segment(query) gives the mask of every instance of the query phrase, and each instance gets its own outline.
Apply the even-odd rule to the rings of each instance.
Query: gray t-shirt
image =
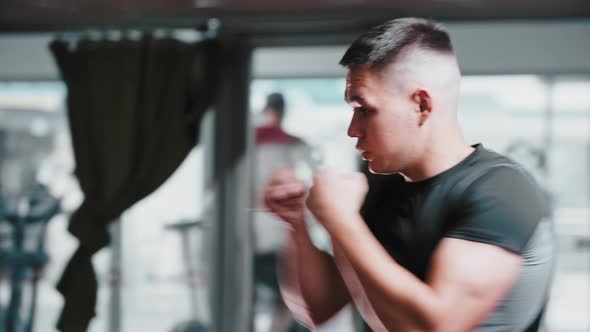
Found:
[[[481,332],[510,331],[520,332],[536,330],[539,318],[547,301],[547,296],[552,279],[554,242],[548,196],[522,168],[508,158],[486,149],[481,145],[475,145],[476,150],[459,164],[438,175],[420,182],[408,183],[400,176],[369,176],[370,189],[361,212],[373,234],[396,261],[423,281],[426,277],[431,257],[439,241],[447,236],[495,245],[523,256],[522,268],[511,290],[493,312],[476,330]]]

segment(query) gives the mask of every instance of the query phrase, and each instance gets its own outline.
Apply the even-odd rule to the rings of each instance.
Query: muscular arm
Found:
[[[338,223],[338,227],[327,227],[332,237],[344,251],[358,276],[367,295],[377,315],[389,331],[470,331],[482,321],[494,308],[510,288],[520,268],[521,257],[496,246],[458,239],[446,238],[441,241],[433,256],[427,283],[423,282],[394,261],[372,235],[362,220],[360,216],[348,216],[349,220]]]
[[[313,244],[307,231],[303,201],[306,191],[306,185],[295,178],[292,169],[284,168],[275,172],[264,194],[266,206],[290,226],[290,230],[288,242],[281,256],[279,264],[279,271],[281,290],[285,302],[297,319],[309,326],[316,326],[326,321],[350,301],[350,297],[338,270],[331,256],[317,249]]]
[[[420,280],[394,260],[373,235],[358,212],[368,189],[366,178],[360,173],[339,174],[335,172],[325,172],[316,174],[307,202],[308,207],[331,236],[333,242],[341,249],[356,273],[373,309],[383,325],[390,331],[470,331],[484,321],[511,288],[521,268],[522,258],[519,254],[526,244],[532,231],[546,212],[543,199],[537,187],[518,170],[512,167],[503,167],[489,172],[471,184],[457,209],[462,212],[433,252],[426,281]]]
[[[312,327],[318,326],[329,319],[346,305],[350,300],[350,296],[331,256],[317,249],[313,244],[304,226],[296,226],[291,230],[288,243],[282,254],[280,262],[280,274],[281,292],[286,304],[296,317],[306,325]]]

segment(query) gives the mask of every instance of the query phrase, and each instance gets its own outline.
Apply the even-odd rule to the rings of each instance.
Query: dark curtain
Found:
[[[141,40],[101,41],[81,40],[75,47],[63,41],[53,41],[50,47],[67,87],[67,106],[76,166],[75,173],[85,197],[83,203],[71,217],[69,230],[79,241],[79,246],[67,265],[57,287],[64,297],[65,304],[57,325],[60,331],[85,331],[95,314],[97,282],[91,260],[92,255],[109,243],[107,225],[125,210],[157,189],[178,167],[196,143],[197,131],[202,114],[215,100],[218,78],[218,44],[211,40],[190,44],[171,39],[155,39],[146,34]]]

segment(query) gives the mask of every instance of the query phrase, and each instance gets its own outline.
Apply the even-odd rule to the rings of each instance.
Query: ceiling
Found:
[[[225,29],[256,34],[275,34],[356,31],[388,18],[407,16],[420,16],[446,21],[586,19],[590,17],[590,1],[586,0],[419,0],[411,1],[391,0],[177,0],[0,0],[0,32],[54,31],[104,28],[199,27],[209,18],[218,18]]]

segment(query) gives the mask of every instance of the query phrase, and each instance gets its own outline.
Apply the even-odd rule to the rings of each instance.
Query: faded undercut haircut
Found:
[[[394,62],[396,58],[404,49],[415,46],[426,50],[430,50],[448,54],[453,54],[453,49],[449,34],[444,26],[427,19],[417,18],[400,18],[391,20],[370,29],[355,39],[346,52],[340,61],[340,65],[347,68],[359,66],[367,66],[370,68],[377,68]]]

